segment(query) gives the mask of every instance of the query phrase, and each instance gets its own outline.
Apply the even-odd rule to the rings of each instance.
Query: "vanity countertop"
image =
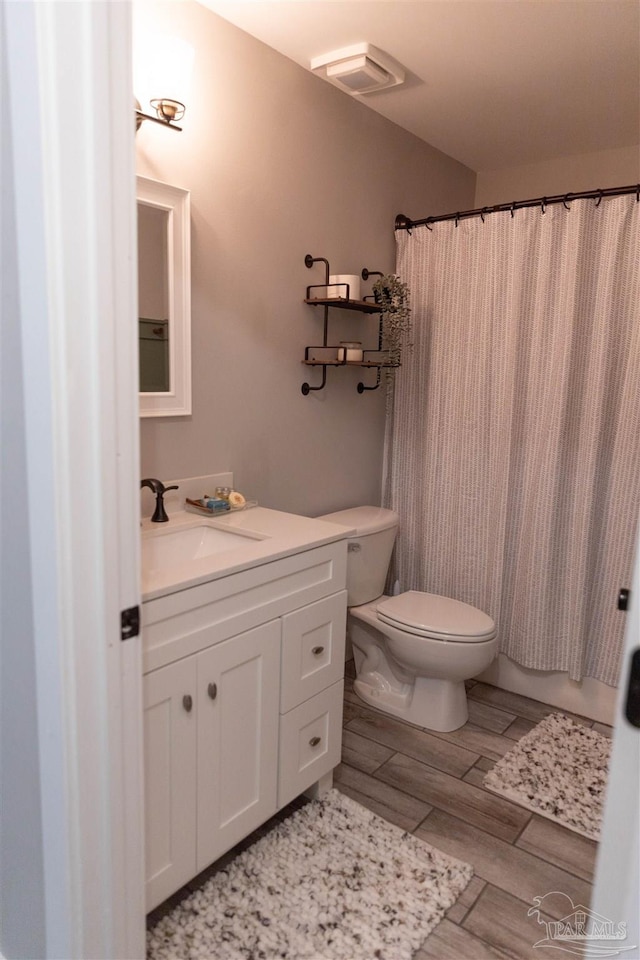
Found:
[[[355,531],[333,523],[257,506],[247,510],[235,511],[215,517],[200,516],[186,511],[173,512],[168,523],[158,524],[146,519],[142,522],[143,559],[142,564],[142,597],[145,602],[247,569],[346,538]],[[145,544],[189,529],[203,526],[239,534],[237,542],[206,556],[193,558],[171,565],[166,558],[160,563],[149,562],[145,557]]]

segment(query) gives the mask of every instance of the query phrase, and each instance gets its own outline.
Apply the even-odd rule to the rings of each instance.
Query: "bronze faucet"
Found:
[[[167,522],[169,519],[164,506],[163,497],[166,491],[179,489],[178,485],[174,485],[166,487],[160,480],[153,478],[146,478],[141,480],[141,489],[148,486],[156,496],[156,505],[155,510],[151,519],[152,522]]]

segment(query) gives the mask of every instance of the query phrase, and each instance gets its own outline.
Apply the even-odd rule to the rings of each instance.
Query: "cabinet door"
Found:
[[[196,657],[190,657],[148,674],[144,679],[145,830],[146,838],[146,909],[151,910],[191,878],[196,871]]]
[[[198,727],[197,870],[201,870],[257,827],[276,811],[279,691],[280,621],[276,620],[218,644],[197,655],[198,698]]]

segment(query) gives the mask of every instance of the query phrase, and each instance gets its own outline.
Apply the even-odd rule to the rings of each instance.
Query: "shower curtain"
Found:
[[[640,204],[629,194],[598,202],[588,199],[498,213],[458,221],[444,221],[397,232],[397,272],[410,286],[413,325],[411,350],[405,347],[387,420],[384,503],[400,513],[401,524],[394,569],[402,590],[417,589],[457,598],[487,611],[497,621],[501,652],[528,668],[568,672],[573,681],[588,676],[616,686],[625,618],[616,606],[618,588],[629,585],[640,499]]]

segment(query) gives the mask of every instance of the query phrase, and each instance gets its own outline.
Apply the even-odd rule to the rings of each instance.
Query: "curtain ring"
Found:
[[[544,214],[546,213],[546,208],[547,200],[546,196],[541,199],[541,213]]]
[[[516,203],[517,202],[513,201],[510,210],[511,217],[514,218],[514,214]]]
[[[425,223],[425,225],[430,232],[433,232],[433,228],[430,226],[430,222],[429,222],[431,218],[428,218]]]
[[[636,201],[639,202],[640,202],[640,183],[638,183],[636,189]]]
[[[599,206],[602,201],[603,197],[603,193],[602,189],[599,189],[598,192],[597,198],[595,204],[595,208],[599,207]]]
[[[455,227],[457,228],[459,224],[460,217],[460,213],[458,212],[456,213],[455,222]]]
[[[566,210],[571,210],[571,208],[568,204],[568,202],[572,195],[571,193],[567,193],[563,199],[562,203]]]

